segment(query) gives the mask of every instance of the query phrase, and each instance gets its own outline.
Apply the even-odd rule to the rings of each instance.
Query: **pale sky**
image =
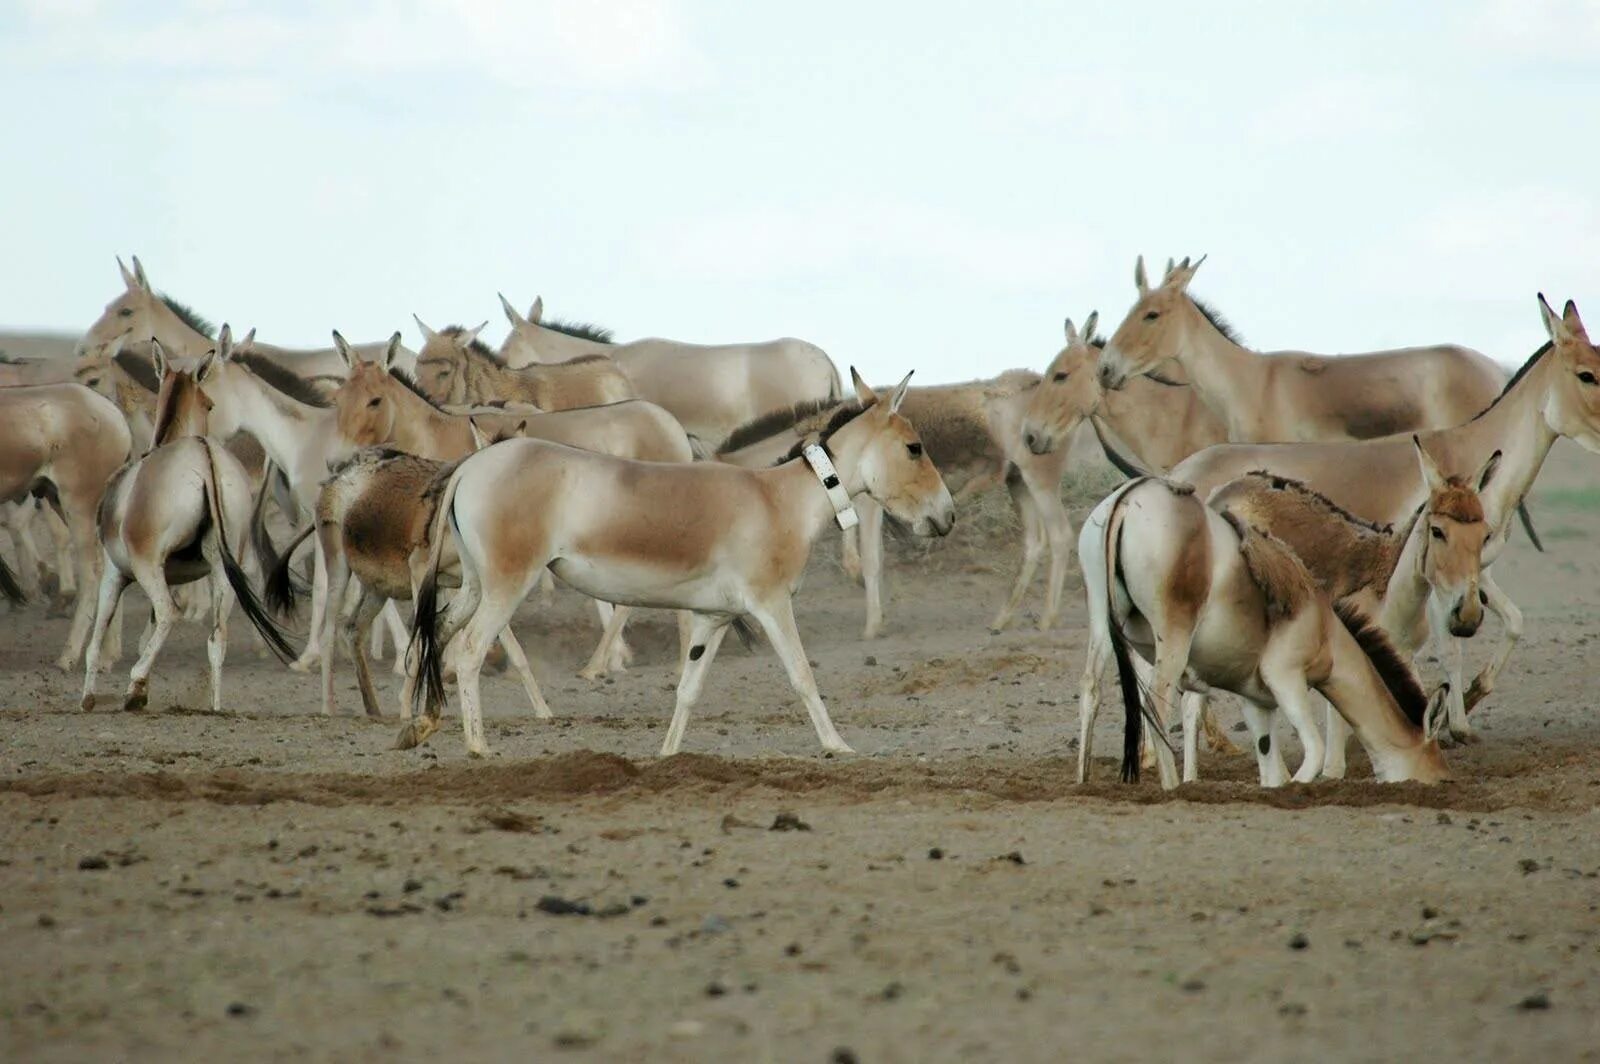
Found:
[[[82,331],[120,289],[114,255],[139,254],[154,284],[211,317],[280,344],[326,346],[330,328],[368,340],[401,328],[414,346],[413,311],[434,326],[490,319],[489,339],[506,331],[494,294],[612,327],[623,340],[651,334],[706,343],[799,335],[885,382],[914,367],[921,382],[970,378],[1020,364],[1041,369],[1060,342],[1061,318],[1098,308],[1113,327],[1133,300],[1133,258],[1210,254],[1193,290],[1231,317],[1252,347],[1344,351],[1453,340],[1517,364],[1543,340],[1533,295],[1575,300],[1600,321],[1600,1],[1066,3],[674,2],[670,0],[349,0],[342,2],[0,0],[0,134],[4,135],[0,325]]]

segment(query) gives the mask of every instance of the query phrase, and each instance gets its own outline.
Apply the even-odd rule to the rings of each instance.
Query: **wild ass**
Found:
[[[1465,717],[1469,709],[1489,693],[1524,630],[1522,613],[1499,586],[1489,568],[1507,542],[1512,514],[1518,510],[1556,439],[1565,435],[1592,452],[1600,453],[1600,351],[1591,345],[1575,305],[1569,301],[1559,316],[1539,297],[1543,322],[1551,338],[1514,375],[1492,405],[1470,421],[1451,428],[1418,433],[1418,439],[1443,472],[1456,475],[1482,467],[1493,451],[1503,451],[1503,458],[1481,501],[1493,534],[1483,550],[1480,589],[1488,606],[1505,624],[1505,639],[1489,663],[1481,670],[1462,699],[1451,699],[1450,734],[1461,741],[1473,735]],[[1427,499],[1427,492],[1409,435],[1365,441],[1288,444],[1227,444],[1203,450],[1175,467],[1170,474],[1207,494],[1221,484],[1258,469],[1303,481],[1357,516],[1381,524],[1402,523]]]
[[[1296,351],[1261,353],[1245,348],[1222,319],[1187,293],[1190,283],[1204,258],[1170,267],[1160,286],[1147,284],[1142,256],[1134,270],[1138,296],[1099,358],[1099,380],[1106,389],[1118,389],[1132,376],[1157,372],[1164,362],[1176,361],[1199,396],[1225,424],[1232,442],[1299,442],[1367,439],[1396,433],[1448,427],[1467,421],[1490,404],[1504,385],[1505,374],[1488,356],[1457,345],[1437,345],[1328,357]]]
[[[642,400],[632,399],[606,405],[518,414],[497,410],[472,415],[452,414],[440,408],[404,371],[384,361],[352,363],[349,375],[334,394],[336,418],[341,438],[350,446],[390,445],[420,457],[443,461],[460,460],[478,449],[472,434],[478,425],[490,431],[547,440],[626,459],[655,462],[689,462],[695,458],[686,433],[666,410]],[[594,656],[579,675],[595,680],[610,670],[622,668],[630,653],[619,631],[613,639],[602,641],[607,657]],[[595,600],[603,630],[611,624],[612,604]],[[335,331],[336,346],[344,347],[343,338]]]
[[[500,300],[511,329],[499,352],[511,367],[566,361],[586,355],[605,354],[627,374],[638,394],[672,412],[689,434],[711,449],[741,425],[767,412],[810,400],[839,399],[843,396],[838,369],[818,346],[793,338],[742,344],[704,345],[652,338],[614,344],[609,331],[592,326],[567,324],[544,317],[542,299],[536,299],[525,318],[501,295]]]
[[[1281,710],[1299,734],[1307,754],[1293,780],[1312,781],[1324,762],[1310,698],[1312,688],[1323,694],[1350,724],[1368,751],[1378,780],[1436,782],[1448,776],[1433,730],[1443,716],[1441,691],[1430,699],[1383,634],[1351,606],[1332,607],[1297,557],[1278,541],[1200,503],[1191,487],[1157,479],[1138,479],[1118,488],[1095,508],[1079,533],[1079,548],[1090,609],[1089,651],[1080,689],[1079,781],[1086,779],[1101,680],[1109,657],[1116,658],[1126,708],[1123,778],[1138,779],[1141,715],[1150,712],[1158,733],[1152,738],[1164,788],[1177,784],[1171,749],[1166,746],[1166,712],[1182,686],[1226,689],[1245,698],[1245,718],[1255,739],[1262,785],[1273,787],[1284,783],[1283,755],[1273,740],[1272,709]],[[1200,699],[1183,700],[1184,781],[1195,780]],[[1148,707],[1143,707],[1129,652],[1130,645],[1155,666]]]
[[[1404,526],[1376,526],[1353,515],[1303,483],[1266,473],[1253,473],[1212,491],[1207,504],[1286,544],[1303,562],[1324,593],[1334,602],[1350,601],[1379,626],[1409,659],[1432,635],[1436,637],[1452,697],[1464,690],[1460,657],[1450,658],[1454,637],[1474,636],[1484,616],[1480,597],[1481,551],[1490,534],[1479,494],[1486,487],[1502,455],[1495,451],[1473,478],[1447,477],[1418,443],[1416,448],[1429,496]],[[1322,775],[1343,778],[1348,732],[1337,712],[1327,712],[1327,747]]]
[[[637,397],[633,385],[615,363],[603,355],[583,355],[564,362],[512,368],[476,337],[483,326],[469,330],[456,324],[435,332],[418,318],[416,322],[426,339],[417,361],[416,380],[428,397],[441,404],[477,404],[500,400],[530,403],[546,411],[603,405]]]
[[[167,358],[180,364],[197,362],[216,346],[210,323],[179,302],[154,290],[137,255],[132,258],[132,271],[117,260],[125,290],[112,300],[79,341],[77,352],[82,357],[101,357],[118,338],[141,341],[152,337],[162,342]],[[342,376],[342,363],[334,349],[298,349],[281,347],[254,340],[241,346],[260,358],[306,378],[334,383]],[[385,349],[383,344],[360,344],[355,348],[363,358],[374,358]],[[403,349],[397,357],[408,368],[415,363],[415,354]]]
[[[94,615],[89,592],[100,574],[100,555],[96,542],[96,506],[109,479],[129,458],[132,445],[128,427],[115,405],[97,393],[76,383],[0,388],[0,502],[26,504],[33,496],[47,500],[66,526],[73,547],[73,581],[78,592],[66,645],[56,663],[61,670],[69,670],[78,659]],[[62,572],[62,585],[66,586],[68,573]]]
[[[945,535],[954,523],[954,502],[910,422],[898,413],[910,375],[883,401],[852,372],[859,404],[840,409],[815,443],[798,444],[784,464],[751,471],[716,463],[673,464],[629,462],[540,441],[510,440],[473,455],[458,466],[444,490],[431,533],[429,568],[419,593],[413,637],[425,680],[426,714],[402,735],[402,745],[414,745],[436,730],[443,696],[441,654],[459,632],[460,644],[455,660],[468,751],[486,752],[477,679],[489,639],[504,626],[547,565],[561,579],[592,596],[617,603],[693,610],[688,660],[681,673],[674,716],[661,750],[664,756],[678,751],[690,713],[729,624],[750,615],[760,623],[804,701],[825,750],[850,752],[828,717],[795,625],[791,603],[815,538],[836,522],[848,523],[852,498],[870,494],[917,535]],[[439,618],[436,574],[447,535],[459,552],[463,586]]]
[[[917,429],[940,476],[961,479],[955,498],[966,498],[1004,479],[1024,530],[1024,560],[1011,594],[990,627],[996,632],[1006,626],[1030,583],[1044,541],[1070,540],[1071,524],[1058,498],[1066,454],[1037,459],[1016,447],[1021,411],[1037,376],[1026,370],[1012,370],[987,381],[909,389],[900,411]],[[717,460],[747,468],[762,468],[784,459],[798,442],[816,437],[843,404],[830,400],[815,400],[768,412],[735,430],[718,448]],[[866,594],[865,639],[876,638],[882,632],[882,510],[869,498],[860,501],[860,567]],[[1053,564],[1040,629],[1049,629],[1056,619],[1063,573]]]
[[[158,343],[154,358],[163,378],[152,450],[119,470],[108,483],[98,511],[98,536],[104,559],[93,632],[86,656],[82,709],[93,709],[102,640],[127,586],[136,580],[151,603],[151,622],[132,670],[123,708],[138,711],[146,706],[149,674],[177,616],[170,586],[209,579],[212,627],[207,643],[214,712],[221,712],[221,677],[227,642],[227,620],[235,596],[267,644],[285,660],[293,657],[292,649],[257,600],[231,544],[247,549],[251,502],[250,484],[240,463],[206,435],[209,403],[191,374],[165,366]]]

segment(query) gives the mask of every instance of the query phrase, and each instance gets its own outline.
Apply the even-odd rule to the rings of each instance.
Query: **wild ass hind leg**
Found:
[[[1315,780],[1323,768],[1325,755],[1322,734],[1318,727],[1310,690],[1303,669],[1263,659],[1260,669],[1262,680],[1272,694],[1279,708],[1295,730],[1303,746],[1303,761],[1292,777],[1294,783],[1309,783]]]
[[[1023,554],[1020,567],[1007,599],[989,625],[991,633],[998,634],[1008,626],[1021,604],[1032,581],[1045,546],[1046,534],[1045,522],[1028,486],[1023,481],[1020,471],[1012,465],[1006,479],[1006,485],[1021,524],[1023,539]],[[1051,573],[1055,571],[1053,559]]]
[[[500,631],[497,638],[513,668],[516,671],[533,708],[536,718],[544,720],[552,719],[553,714],[542,694],[527,658],[509,624]]]
[[[1347,772],[1347,750],[1351,729],[1343,717],[1325,698],[1325,739],[1326,743],[1322,771],[1322,777],[1330,779],[1344,779]]]
[[[372,676],[370,661],[366,653],[371,633],[380,627],[374,623],[392,604],[392,600],[381,601],[375,596],[363,591],[355,612],[351,649],[358,687],[366,716],[372,719],[379,719],[383,717]],[[404,664],[404,643],[396,643],[396,660]],[[328,698],[328,712],[331,712],[331,698]]]
[[[615,606],[610,609],[610,615],[606,622],[600,639],[587,663],[578,673],[579,677],[591,681],[598,681],[604,678],[611,669],[612,662],[617,656],[614,649],[632,609],[626,606]]]
[[[1261,786],[1268,788],[1280,787],[1287,782],[1288,774],[1277,737],[1274,733],[1276,715],[1270,710],[1263,708],[1247,698],[1242,705],[1242,714],[1252,736],[1258,767],[1258,775]]]
[[[94,514],[92,506],[87,514],[73,511],[68,529],[75,549],[75,561],[73,566],[68,568],[77,570],[78,586],[84,589],[84,593],[77,595],[66,645],[56,663],[63,672],[70,670],[83,651],[95,606],[93,597],[87,593],[87,589],[98,584],[101,574],[101,551],[95,530]],[[165,589],[164,578],[160,585]]]
[[[1488,665],[1474,678],[1462,701],[1462,728],[1472,735],[1464,716],[1493,690],[1499,673],[1507,663],[1524,632],[1524,615],[1493,578],[1491,571],[1485,570],[1481,574],[1479,587],[1484,596],[1485,603],[1502,621],[1505,631],[1503,641]],[[1453,735],[1456,725],[1452,716],[1451,729]]]
[[[211,629],[207,641],[207,651],[210,673],[213,713],[222,713],[222,679],[228,639],[228,618],[234,603],[234,595],[224,575],[219,553],[213,564],[211,574],[208,578],[211,619]]]
[[[394,675],[402,677],[405,673],[405,660],[404,649],[408,640],[408,633],[397,603],[393,600],[388,600],[384,605],[379,617],[380,623],[373,627],[372,644],[375,649],[383,642],[382,633],[387,629],[394,652],[394,658],[391,670]],[[373,653],[373,660],[382,660],[378,654]]]
[[[102,645],[113,617],[117,613],[121,598],[129,582],[129,578],[107,559],[104,563],[96,608],[95,622],[86,653],[84,686],[80,702],[81,709],[85,711],[93,709],[95,702],[95,685],[101,666]]]
[[[1111,658],[1111,648],[1108,635],[1101,624],[1097,626],[1095,612],[1091,607],[1091,620],[1086,663],[1080,680],[1079,699],[1079,742],[1077,783],[1085,784],[1092,751],[1093,732],[1099,705],[1100,687]]]
[[[688,655],[688,661],[681,673],[677,689],[673,715],[659,755],[665,757],[678,753],[682,744],[690,712],[701,695],[706,675],[731,622],[729,618],[718,615],[692,613],[689,636],[691,648]]]
[[[321,645],[325,641],[326,615],[330,607],[328,600],[330,579],[329,565],[320,534],[312,537],[313,543],[313,570],[311,615],[306,646],[301,654],[289,667],[296,672],[309,672],[313,664],[320,662]],[[337,603],[331,607],[337,611]]]
[[[825,751],[833,753],[853,753],[835,729],[817,687],[794,620],[791,600],[784,594],[776,602],[759,607],[751,613],[762,626],[788,672],[791,684],[804,701],[817,736]]]
[[[864,590],[865,620],[863,630],[863,639],[877,639],[882,633],[884,624],[883,603],[884,598],[883,581],[884,565],[883,532],[884,516],[882,508],[872,499],[864,497],[855,504],[860,519],[858,527],[861,562],[862,584]]]
[[[152,621],[138,659],[131,668],[129,685],[123,708],[128,711],[144,710],[148,702],[148,682],[154,661],[167,638],[177,617],[177,606],[173,600],[161,567],[141,566],[135,569],[134,577],[151,602]]]
[[[332,716],[335,710],[333,666],[339,643],[354,634],[356,629],[355,619],[363,594],[358,581],[353,580],[349,566],[342,553],[333,559],[327,574],[326,596],[329,600],[323,614],[324,628],[319,638],[312,637],[319,645],[319,659],[324,715]],[[349,646],[353,658],[360,658],[364,648],[357,644]]]

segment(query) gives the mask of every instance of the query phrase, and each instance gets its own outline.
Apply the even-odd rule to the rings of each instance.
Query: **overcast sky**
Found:
[[[126,3],[91,0],[0,0],[0,129],[4,139],[0,324],[82,331],[120,288],[113,256],[139,253],[156,287],[276,343],[325,346],[330,328],[371,340],[402,327],[415,345],[412,311],[433,325],[490,318],[493,339],[505,331],[494,293],[614,328],[621,339],[652,335],[709,342],[801,335],[885,382],[914,367],[923,381],[962,379],[1049,360],[1066,315],[1120,319],[1133,298],[1133,258],[1210,254],[1193,288],[1230,316],[1253,347],[1341,351],[1451,340],[1518,363],[1542,340],[1533,294],[1575,299],[1600,320],[1600,3],[1590,0],[1072,4],[471,0]]]

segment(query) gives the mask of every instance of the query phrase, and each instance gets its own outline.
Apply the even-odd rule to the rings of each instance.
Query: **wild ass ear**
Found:
[[[437,335],[436,331],[431,328],[421,320],[419,316],[414,313],[413,318],[423,338],[425,344],[432,341]]]
[[[152,287],[138,256],[135,255],[130,257],[133,264],[133,270],[136,281],[140,288],[147,292],[152,292]]]
[[[235,353],[230,324],[224,322],[219,331],[215,353],[220,361],[226,361]]]
[[[542,321],[543,309],[542,296],[536,296],[534,301],[527,316],[527,320],[531,323],[537,324]]]
[[[1066,343],[1070,346],[1078,343],[1080,335],[1071,318],[1067,317],[1064,323],[1064,330]]]
[[[1134,278],[1137,289],[1141,297],[1145,295],[1149,292],[1149,287],[1146,275],[1144,260],[1142,254],[1137,257]]]
[[[1551,340],[1556,343],[1560,343],[1564,340],[1571,338],[1570,331],[1562,317],[1557,315],[1542,292],[1537,295],[1542,321]]]
[[[522,316],[502,293],[497,293],[505,315],[513,329],[525,324],[525,320]]]
[[[219,361],[218,356],[218,349],[214,348],[207,351],[194,370],[194,380],[198,383],[204,383],[212,372]]]
[[[1502,450],[1496,450],[1486,460],[1474,477],[1473,481],[1476,485],[1476,489],[1480,494],[1484,491],[1497,469],[1502,457]]]
[[[898,412],[906,396],[911,378],[915,370],[907,373],[892,394],[889,403],[889,412],[893,414]]]
[[[478,326],[470,330],[462,330],[455,335],[455,344],[464,350],[470,348],[480,333],[488,324],[487,319]]]
[[[256,332],[255,327],[251,327],[245,335],[238,343],[234,345],[234,355],[237,355],[250,352],[253,348]]]
[[[119,256],[116,259],[122,279],[128,291],[133,291],[139,287],[138,281],[133,272],[128,269]]]
[[[1417,454],[1424,480],[1430,492],[1435,492],[1445,488],[1447,479],[1434,460],[1423,447],[1419,436],[1413,434],[1412,441]]]
[[[1590,343],[1586,330],[1574,301],[1569,299],[1566,303],[1563,312],[1563,323],[1576,339],[1586,344]]]
[[[1167,260],[1163,280],[1164,281],[1169,278],[1176,268],[1176,264],[1174,258],[1169,256]]]
[[[1207,257],[1203,255],[1193,262],[1187,257],[1173,270],[1163,282],[1164,286],[1171,287],[1180,292],[1185,291],[1192,281],[1195,274]]]
[[[1098,323],[1098,311],[1096,310],[1091,312],[1085,321],[1081,335],[1084,343],[1091,343],[1094,339]]]
[[[850,369],[852,383],[858,400],[864,406],[870,406],[877,402],[879,396],[865,383],[853,365]]]
[[[1424,715],[1423,731],[1425,740],[1429,741],[1436,740],[1447,725],[1449,714],[1448,697],[1451,689],[1448,681],[1441,683],[1430,696]]]
[[[335,348],[340,356],[348,371],[352,371],[356,368],[357,358],[347,341],[338,330],[334,329],[332,333]]]
[[[168,364],[164,348],[156,338],[152,337],[150,342],[152,362],[159,379],[165,379],[168,369]]]
[[[469,416],[468,421],[471,438],[474,451],[481,450],[487,445],[487,436],[479,425],[475,417]]]
[[[382,364],[385,371],[389,371],[394,367],[398,351],[401,345],[402,333],[397,330],[392,334],[385,351]]]

